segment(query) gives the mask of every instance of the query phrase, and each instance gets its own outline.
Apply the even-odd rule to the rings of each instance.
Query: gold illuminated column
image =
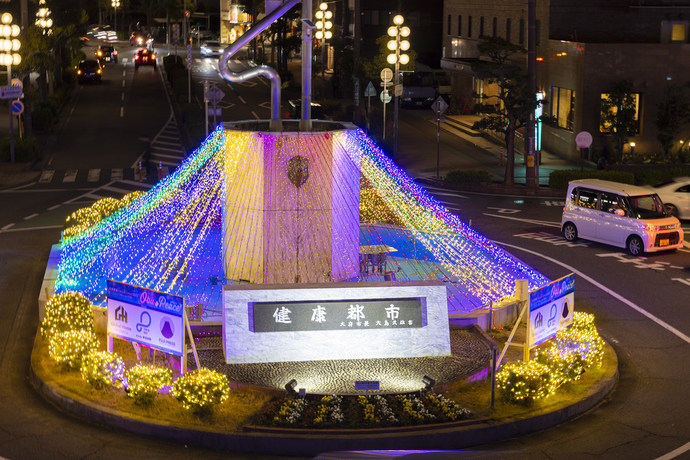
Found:
[[[318,283],[356,279],[359,271],[359,153],[347,147],[354,134],[352,130],[329,132],[287,133],[278,134],[250,132],[228,129],[226,133],[226,163],[225,170],[226,190],[224,220],[224,249],[226,277],[229,281],[245,281],[271,284]]]

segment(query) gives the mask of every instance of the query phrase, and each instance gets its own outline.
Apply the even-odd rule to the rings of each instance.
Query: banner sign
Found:
[[[560,329],[568,328],[572,325],[574,305],[574,273],[552,282],[530,293],[529,336],[529,348],[534,347],[554,337]]]
[[[390,329],[421,328],[425,325],[421,299],[413,298],[393,298],[393,299],[327,301],[273,302],[250,303],[249,308],[249,329],[254,332],[273,332],[372,329]]]
[[[107,329],[108,335],[147,346],[178,356],[182,356],[184,341],[184,329],[183,318],[184,298],[136,286],[126,284],[111,280],[107,280],[107,314],[108,318]]]

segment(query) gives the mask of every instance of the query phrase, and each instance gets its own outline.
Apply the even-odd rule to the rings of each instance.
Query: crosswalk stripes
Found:
[[[122,180],[123,176],[123,169],[121,168],[116,168],[111,171],[111,181],[115,181]]]
[[[47,183],[51,182],[55,171],[43,171],[39,180],[39,183]]]
[[[71,170],[63,171],[49,170],[43,171],[39,183],[46,184],[63,182],[64,183],[93,182],[100,182],[104,181],[115,182],[126,180],[139,181],[139,172],[138,168],[113,168],[108,174],[108,170],[95,169],[83,170]],[[171,170],[178,166],[180,162],[164,161],[160,161],[161,171],[159,172],[158,164],[153,164],[154,170],[151,179],[159,179],[159,176],[166,177],[170,174]],[[142,179],[147,180],[145,173],[142,173]],[[174,159],[179,157],[169,156]]]
[[[78,170],[67,170],[64,175],[63,182],[75,182]]]
[[[88,173],[87,180],[89,182],[97,182],[99,179],[101,170],[99,169],[90,169]]]

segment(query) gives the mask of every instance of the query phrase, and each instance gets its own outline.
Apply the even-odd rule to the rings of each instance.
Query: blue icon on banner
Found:
[[[548,326],[549,328],[554,326],[556,320],[557,314],[557,307],[554,303],[551,307],[550,313],[550,317],[548,321]]]
[[[148,328],[150,326],[151,322],[151,317],[149,313],[147,312],[142,312],[141,316],[140,317],[140,321],[136,326],[136,328],[138,332],[142,332],[143,327],[144,328]]]

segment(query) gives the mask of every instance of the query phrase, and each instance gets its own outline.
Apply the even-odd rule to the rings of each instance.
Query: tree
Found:
[[[654,123],[658,131],[657,138],[661,144],[665,161],[669,160],[672,147],[676,136],[684,124],[690,123],[690,98],[684,88],[678,85],[671,85],[664,88],[663,98],[657,104],[657,117]]]
[[[511,43],[500,37],[481,36],[478,51],[489,60],[481,59],[472,64],[472,70],[489,85],[497,85],[497,93],[493,95],[475,93],[474,97],[480,98],[481,102],[475,105],[473,109],[474,113],[483,114],[483,118],[473,124],[472,129],[479,130],[494,130],[505,134],[507,155],[504,185],[514,185],[514,142],[516,130],[525,125],[528,115],[533,112],[542,102],[538,101],[535,94],[530,94],[528,86],[528,77],[521,67],[511,62],[511,57],[517,54],[525,54],[526,50],[522,46]]]
[[[632,80],[628,79],[614,82],[607,88],[601,102],[601,115],[600,122],[602,131],[608,131],[614,139],[615,143],[614,145],[618,153],[618,158],[622,160],[624,147],[630,137],[637,134],[638,126],[636,104],[636,98],[633,92],[633,85]]]

